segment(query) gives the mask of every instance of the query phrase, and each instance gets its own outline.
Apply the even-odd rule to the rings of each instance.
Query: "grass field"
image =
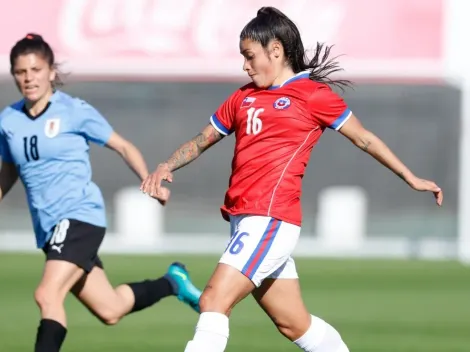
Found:
[[[339,329],[352,352],[469,352],[470,346],[470,269],[453,262],[383,261],[297,260],[305,299],[311,312],[324,318]],[[67,302],[69,322],[69,332],[63,350],[67,352],[80,351],[123,351],[183,351],[186,341],[192,337],[197,315],[173,298],[168,298],[150,309],[127,317],[118,326],[108,327],[102,325],[71,297]],[[0,254],[0,352],[31,351],[38,321],[37,309],[32,299],[35,286],[39,280],[43,259],[40,255],[24,255]],[[296,351],[296,347],[280,336],[251,298],[237,307],[231,319],[231,336],[227,350],[232,352],[277,351]],[[161,275],[174,257],[150,257],[104,256],[105,265],[113,283],[133,281]],[[187,264],[196,283],[203,286],[216,262],[216,257],[177,257]]]

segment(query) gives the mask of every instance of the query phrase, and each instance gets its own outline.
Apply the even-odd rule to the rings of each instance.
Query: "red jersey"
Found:
[[[239,89],[224,102],[210,119],[212,125],[223,135],[235,133],[236,142],[229,185],[224,204],[221,209],[224,219],[228,220],[228,214],[236,215],[245,214],[269,216],[300,226],[302,220],[301,201],[301,181],[310,156],[311,151],[326,128],[339,130],[350,116],[351,112],[341,97],[332,91],[327,85],[309,80],[309,72],[301,72],[280,86],[261,89],[251,83]]]

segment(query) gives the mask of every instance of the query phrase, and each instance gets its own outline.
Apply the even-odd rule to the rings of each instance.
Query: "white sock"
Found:
[[[342,340],[340,335],[337,330],[333,328],[330,324],[319,318],[312,315],[312,319],[311,326],[304,335],[294,342],[301,349],[306,352],[349,352],[349,351],[346,345]]]
[[[197,324],[195,334],[192,340],[188,342],[184,352],[224,352],[228,341],[229,333],[229,320],[227,316],[221,313],[209,312],[205,312],[200,314],[199,320]]]

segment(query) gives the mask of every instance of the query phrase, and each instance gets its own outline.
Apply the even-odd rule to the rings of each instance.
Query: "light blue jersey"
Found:
[[[92,173],[89,157],[89,141],[105,146],[113,131],[112,128],[102,115],[85,101],[72,97],[57,90],[51,98],[48,108],[39,116],[32,118],[24,109],[24,100],[13,104],[0,113],[0,153],[4,162],[15,164],[26,191],[28,204],[31,214],[38,248],[42,248],[51,237],[53,227],[62,219],[74,219],[106,228],[105,204],[99,188],[91,181]]]

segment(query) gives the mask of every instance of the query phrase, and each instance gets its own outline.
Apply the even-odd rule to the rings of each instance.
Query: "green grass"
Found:
[[[470,350],[470,269],[452,262],[308,260],[298,260],[297,264],[306,303],[312,313],[320,316],[334,325],[342,334],[352,352],[462,352]],[[150,309],[125,318],[118,326],[108,327],[102,325],[71,297],[67,301],[69,331],[63,351],[100,351],[147,351],[183,351],[186,342],[192,337],[197,315],[173,298],[168,298]],[[0,254],[0,351],[31,351],[38,322],[38,312],[32,297],[42,269],[43,258],[39,255]],[[234,310],[231,320],[231,335],[228,347],[228,352],[275,351],[297,351],[295,347],[280,335],[250,297]],[[179,259],[188,264],[193,278],[200,287],[204,285],[217,261],[217,257],[153,257],[103,256],[105,265],[112,282],[116,284],[161,275],[173,259]]]

